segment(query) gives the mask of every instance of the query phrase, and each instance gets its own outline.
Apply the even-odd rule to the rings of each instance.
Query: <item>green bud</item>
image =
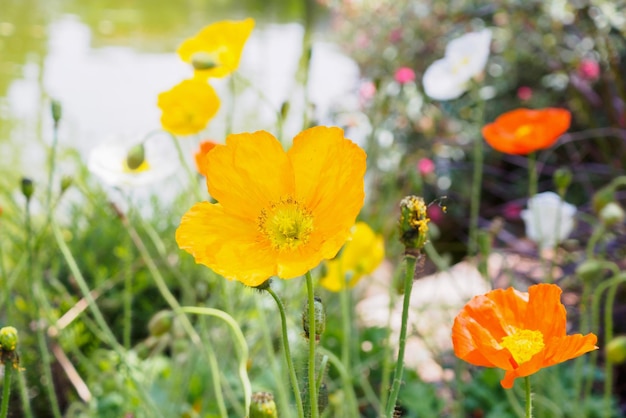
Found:
[[[7,326],[0,329],[0,349],[4,352],[10,352],[15,351],[17,346],[18,340],[18,334],[17,329],[11,326]]]
[[[132,147],[128,152],[126,160],[126,163],[129,169],[134,170],[138,168],[144,163],[145,159],[145,147],[142,143]]]
[[[605,226],[609,227],[623,222],[625,218],[625,213],[621,206],[617,203],[613,201],[608,203],[600,210],[599,215],[600,219],[604,224]]]
[[[584,281],[595,281],[603,277],[603,269],[602,265],[599,261],[595,260],[587,260],[582,263],[576,268],[576,275]]]
[[[191,58],[191,63],[195,70],[206,70],[214,68],[218,66],[218,61],[215,54],[210,53],[201,51],[193,54]]]
[[[148,328],[150,335],[157,337],[161,336],[166,333],[171,329],[173,321],[173,312],[167,310],[163,310],[156,313],[150,320],[148,324]]]
[[[58,125],[58,124],[61,119],[62,115],[62,106],[61,104],[58,100],[54,99],[51,102],[51,112],[52,116],[55,126]]]
[[[284,119],[287,117],[287,116],[290,109],[290,103],[287,101],[286,101],[282,103],[280,110],[280,114],[283,120]]]
[[[21,179],[21,189],[23,194],[26,198],[28,201],[31,198],[34,192],[34,185],[32,180],[28,178],[25,177]]]
[[[274,397],[271,393],[267,392],[257,392],[252,394],[251,401],[250,409],[249,418],[274,418],[278,417],[276,406],[274,401]]]
[[[316,296],[314,299],[314,306],[315,328],[315,338],[317,342],[321,336],[325,329],[326,315],[324,306],[320,298]],[[309,306],[308,301],[303,310],[302,315],[302,324],[304,332],[306,338],[310,338],[309,333],[310,329],[309,314]]]
[[[61,193],[64,193],[73,183],[73,177],[71,176],[63,176],[61,180],[61,185],[60,183],[61,189]]]
[[[428,224],[430,220],[427,216],[427,207],[424,202],[423,198],[415,196],[407,196],[400,201],[401,214],[399,222],[400,236],[400,241],[405,245],[405,253],[417,256],[428,240]]]
[[[320,414],[324,412],[328,405],[329,401],[328,387],[327,387],[326,383],[321,383],[318,394],[318,410]]]
[[[626,335],[621,335],[614,338],[607,344],[605,348],[606,356],[607,360],[615,364],[621,364],[626,362]]]
[[[554,172],[553,177],[553,181],[557,189],[559,195],[563,196],[570,185],[571,184],[573,175],[570,169],[563,167],[561,167]]]
[[[614,189],[611,187],[603,187],[594,194],[592,201],[592,206],[595,212],[595,213],[599,214],[603,207],[609,203],[615,201]]]

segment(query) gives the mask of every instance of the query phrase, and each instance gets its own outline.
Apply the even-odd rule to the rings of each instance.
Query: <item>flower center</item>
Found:
[[[307,242],[313,229],[313,215],[301,203],[291,197],[283,198],[278,202],[271,204],[269,208],[264,208],[258,218],[259,224],[259,229],[263,234],[271,243],[274,249],[279,251],[286,250],[292,250]]]
[[[533,129],[532,126],[533,125],[525,124],[516,129],[514,135],[516,138],[520,138],[526,136],[531,133]]]
[[[543,339],[543,335],[540,331],[534,330],[517,330],[514,334],[506,336],[502,339],[500,345],[508,349],[516,363],[521,364],[527,362],[536,354],[544,349],[545,345]]]
[[[124,159],[123,162],[123,166],[122,168],[125,173],[137,174],[142,172],[147,171],[151,168],[149,164],[146,160],[142,161],[140,165],[138,167],[134,168],[130,168],[126,159]]]

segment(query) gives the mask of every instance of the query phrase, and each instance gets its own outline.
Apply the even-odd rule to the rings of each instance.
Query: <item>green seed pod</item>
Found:
[[[626,362],[626,335],[621,335],[614,338],[606,345],[605,349],[607,360],[615,364],[621,364]]]
[[[317,342],[325,329],[326,317],[325,309],[320,297],[315,296],[314,301],[315,330],[315,338]],[[306,338],[310,338],[309,333],[310,328],[309,323],[309,307],[308,302],[303,310],[302,315],[302,324],[304,332]]]
[[[564,196],[564,195],[572,181],[572,172],[568,168],[562,167],[554,171],[553,178],[553,182],[555,185],[560,196]]]
[[[52,116],[55,126],[58,125],[58,124],[61,119],[62,115],[62,107],[61,103],[57,100],[53,99],[51,102],[51,112]]]
[[[7,326],[0,329],[0,349],[4,352],[10,352],[15,351],[18,341],[18,334],[17,329],[11,326]]]
[[[614,188],[605,186],[599,190],[595,193],[592,199],[592,206],[595,212],[595,213],[599,214],[603,207],[609,203],[615,201],[615,197]]]
[[[21,190],[23,194],[26,198],[28,201],[31,198],[34,192],[34,185],[32,180],[28,178],[25,177],[21,179]]]
[[[595,281],[601,279],[603,276],[602,272],[603,270],[602,265],[599,261],[595,260],[587,260],[582,263],[576,268],[576,274],[584,281]]]
[[[599,215],[600,219],[606,227],[610,227],[623,222],[625,218],[625,214],[623,209],[618,203],[614,202],[609,202],[600,210]]]
[[[249,418],[274,418],[278,417],[276,406],[274,401],[274,397],[271,393],[267,392],[257,392],[253,394],[252,393],[250,409]]]
[[[156,313],[150,320],[148,324],[148,328],[150,335],[157,337],[161,336],[166,333],[171,329],[173,321],[173,312],[167,310],[163,310]]]
[[[135,170],[139,168],[143,164],[145,160],[145,148],[143,143],[134,146],[129,150],[126,159],[126,164],[130,170]]]

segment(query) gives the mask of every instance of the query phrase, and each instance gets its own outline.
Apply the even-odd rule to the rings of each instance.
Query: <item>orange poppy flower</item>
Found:
[[[558,286],[551,284],[539,284],[529,287],[528,293],[518,291],[512,288],[494,290],[484,295],[476,296],[469,301],[455,319],[452,331],[452,340],[455,354],[460,358],[472,364],[487,367],[497,367],[507,371],[500,385],[507,389],[512,388],[515,378],[528,376],[546,367],[560,363],[596,349],[597,337],[591,333],[584,336],[580,334],[566,336],[566,309],[559,299],[562,291]]]
[[[199,150],[195,153],[195,160],[197,171],[206,177],[205,156],[207,153],[219,144],[209,140],[200,142]]]
[[[507,154],[526,155],[537,150],[548,148],[553,145],[562,134],[568,130],[571,120],[571,114],[567,109],[551,108],[536,110],[521,108],[500,115],[494,122],[486,125],[482,129],[482,134],[488,144],[497,150]]]
[[[315,127],[303,131],[295,137],[291,148],[286,153],[277,139],[266,131],[229,135],[225,145],[218,145],[205,156],[204,163],[209,194],[220,203],[201,202],[195,205],[184,215],[176,232],[176,240],[180,248],[193,255],[197,263],[204,264],[228,279],[237,280],[249,286],[258,286],[272,276],[288,279],[303,275],[323,260],[333,258],[347,240],[364,200],[365,152],[344,136],[342,129],[331,127]]]

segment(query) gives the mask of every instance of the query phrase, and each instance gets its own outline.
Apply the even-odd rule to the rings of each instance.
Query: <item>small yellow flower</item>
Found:
[[[197,133],[203,130],[209,121],[214,117],[220,106],[220,100],[213,88],[205,82],[195,79],[183,81],[167,91],[158,95],[158,106],[162,110],[161,123],[164,129],[172,134],[181,135],[188,135]]]
[[[221,78],[235,71],[238,67],[243,48],[255,24],[253,19],[249,18],[242,21],[220,21],[207,26],[194,36],[184,41],[179,47],[177,52],[182,60],[193,64],[196,77],[204,79],[211,77]]]
[[[374,271],[380,264],[383,260],[385,255],[384,242],[382,236],[377,234],[364,222],[357,222],[352,229],[351,240],[344,245],[343,250],[337,258],[326,262],[327,272],[326,276],[321,279],[320,284],[327,289],[331,291],[337,292],[343,289],[346,285],[351,288],[364,276]]]
[[[257,286],[272,276],[288,279],[303,275],[322,261],[334,257],[350,235],[350,230],[363,204],[364,194],[365,152],[344,136],[342,129],[331,127],[313,127],[296,135],[290,150],[285,152],[277,139],[265,131],[229,135],[225,145],[218,145],[205,156],[205,163],[208,191],[219,203],[202,202],[195,205],[184,215],[176,232],[176,240],[180,248],[193,255],[197,263],[204,264],[228,279],[237,280],[249,286]]]

